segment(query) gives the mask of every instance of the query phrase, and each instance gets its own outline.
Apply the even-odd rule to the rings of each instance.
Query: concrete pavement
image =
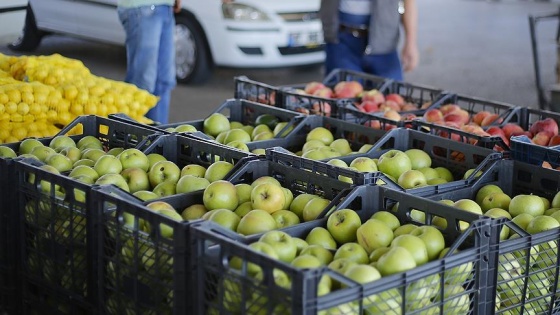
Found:
[[[406,74],[405,80],[414,83],[436,87],[459,93],[531,107],[538,107],[530,43],[528,17],[531,13],[537,15],[557,12],[560,4],[557,0],[548,2],[521,0],[485,1],[477,0],[431,0],[417,1],[419,8],[419,26],[418,37],[421,59],[419,67],[413,72]],[[321,65],[300,68],[267,70],[217,68],[208,83],[197,86],[179,86],[173,91],[170,122],[176,122],[203,118],[225,100],[234,96],[233,76],[245,75],[255,80],[275,85],[295,84],[322,79],[324,74]],[[57,53],[82,60],[94,74],[122,81],[125,71],[125,48],[96,43],[62,36],[51,36],[46,38],[35,54],[48,54]],[[542,23],[539,27],[540,55],[542,59],[543,81],[547,86],[555,83],[556,44],[555,40],[557,21]],[[0,36],[0,53],[15,54],[5,47],[17,34]],[[6,20],[0,16],[0,29],[7,27]]]

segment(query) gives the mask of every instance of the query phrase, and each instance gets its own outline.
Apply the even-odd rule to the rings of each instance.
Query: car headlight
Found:
[[[226,3],[222,5],[222,10],[224,18],[227,19],[239,21],[268,21],[270,20],[267,14],[253,7],[247,5],[235,3]]]

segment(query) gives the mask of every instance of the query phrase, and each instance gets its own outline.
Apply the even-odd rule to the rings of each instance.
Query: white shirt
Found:
[[[371,5],[371,1],[369,0],[340,0],[339,10],[340,12],[349,14],[354,15],[370,15]]]

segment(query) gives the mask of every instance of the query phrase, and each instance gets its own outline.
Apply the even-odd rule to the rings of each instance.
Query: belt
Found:
[[[339,26],[340,31],[351,33],[354,37],[358,38],[367,37],[368,35],[368,29],[366,28],[362,28],[350,26],[342,24],[340,24],[340,28]]]

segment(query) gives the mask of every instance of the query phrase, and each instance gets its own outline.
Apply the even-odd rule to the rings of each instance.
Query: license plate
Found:
[[[303,46],[310,47],[314,47],[319,45],[323,43],[323,33],[319,31],[317,32],[292,33],[289,34],[288,43],[288,47],[299,47]]]

